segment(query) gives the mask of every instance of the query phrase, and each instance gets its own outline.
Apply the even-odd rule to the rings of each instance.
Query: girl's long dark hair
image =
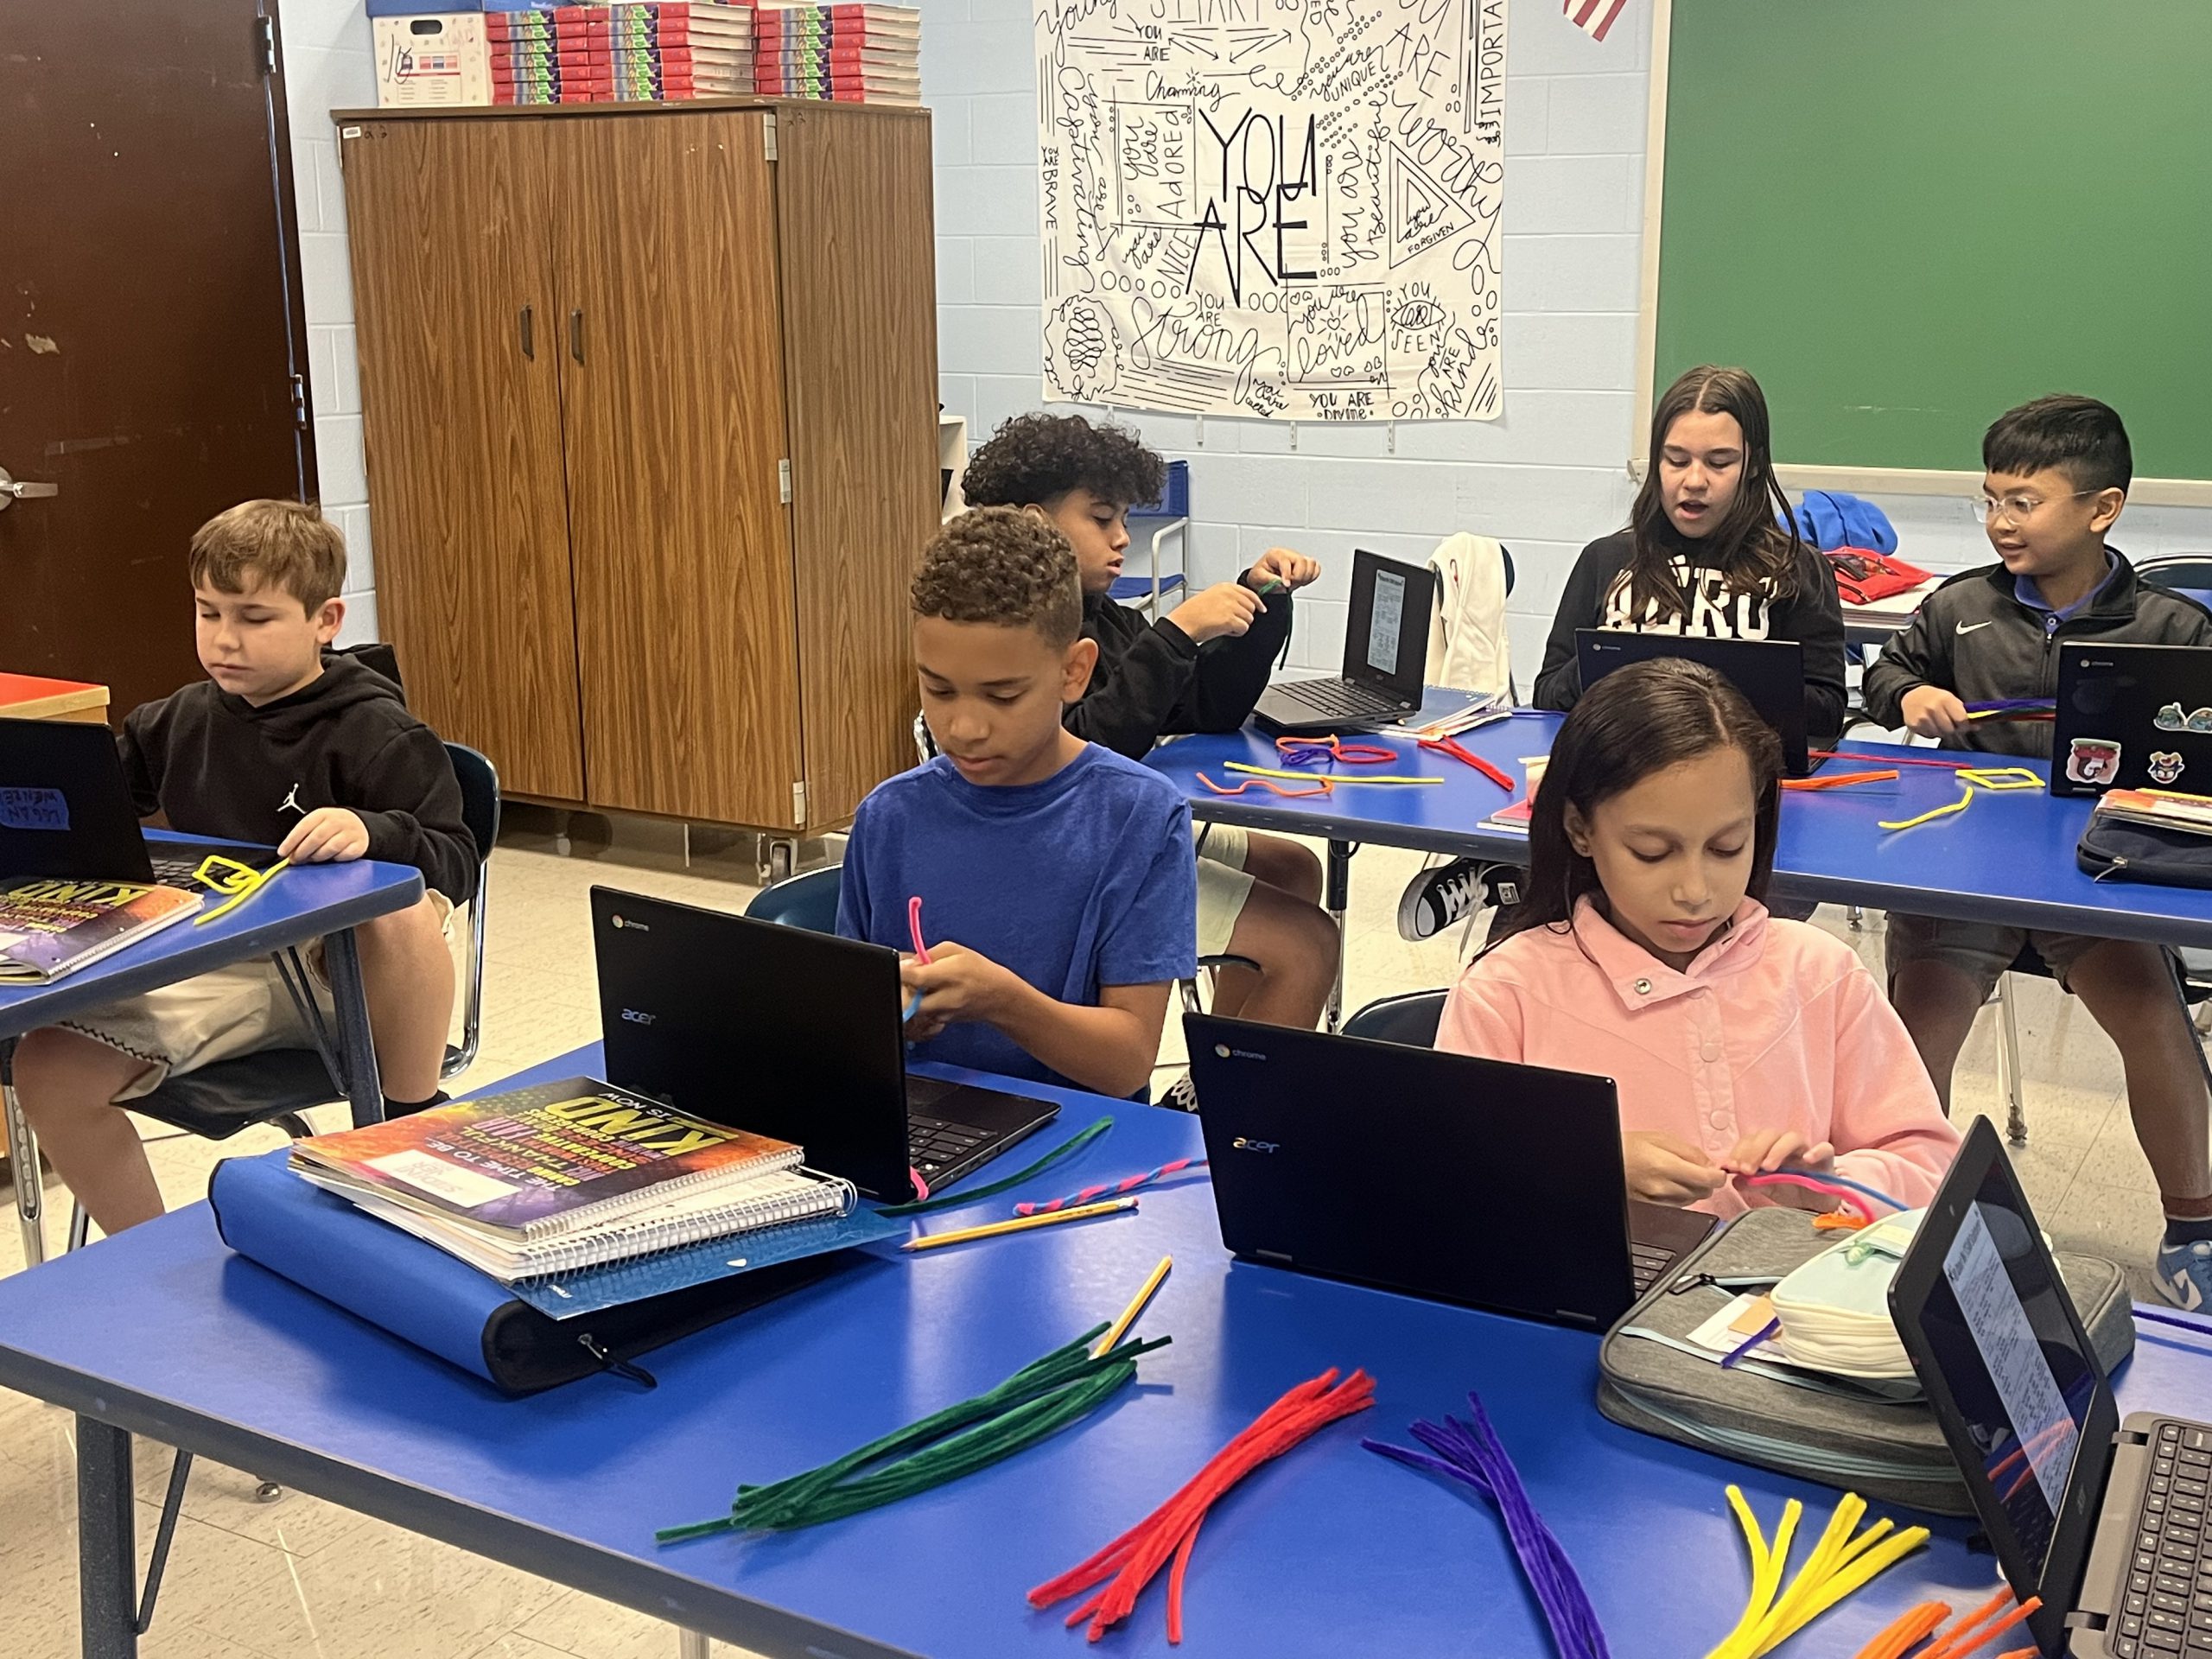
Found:
[[[1630,511],[1633,550],[1627,569],[1629,613],[1639,620],[1654,610],[1662,619],[1687,614],[1689,602],[1671,565],[1675,556],[1694,546],[1697,560],[1719,569],[1731,589],[1779,600],[1796,592],[1802,544],[1789,502],[1773,469],[1769,410],[1758,380],[1746,370],[1707,365],[1685,372],[1657,400],[1651,419],[1649,469]],[[1745,439],[1742,475],[1732,505],[1708,536],[1695,542],[1680,536],[1665,512],[1660,486],[1661,454],[1675,420],[1690,412],[1727,413],[1737,420]]]
[[[1593,862],[1575,850],[1566,830],[1566,809],[1571,802],[1586,823],[1598,806],[1662,770],[1727,747],[1746,756],[1757,802],[1753,861],[1748,895],[1764,901],[1774,863],[1783,759],[1780,740],[1733,685],[1710,668],[1680,658],[1661,658],[1628,666],[1605,676],[1580,698],[1558,734],[1534,801],[1530,832],[1530,864],[1522,902],[1500,914],[1491,944],[1535,926],[1567,925],[1584,894],[1602,895]]]

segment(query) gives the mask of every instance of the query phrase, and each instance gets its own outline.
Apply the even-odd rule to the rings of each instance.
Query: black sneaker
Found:
[[[1421,873],[1410,882],[1402,896],[1397,914],[1397,927],[1402,938],[1414,943],[1434,938],[1480,907],[1484,900],[1482,876],[1485,867],[1481,860],[1463,857]]]
[[[1170,1085],[1162,1096],[1160,1104],[1166,1108],[1194,1114],[1198,1110],[1194,1083],[1192,1074],[1186,1071]]]

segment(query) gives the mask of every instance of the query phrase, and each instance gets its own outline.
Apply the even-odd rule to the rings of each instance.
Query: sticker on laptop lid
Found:
[[[2073,782],[2094,787],[2112,784],[2119,772],[2123,751],[2121,744],[2109,740],[2079,737],[2071,740],[2066,766],[2066,776]]]
[[[2177,701],[2163,705],[2157,712],[2152,723],[2157,729],[2166,731],[2182,731],[2187,728],[2187,717]]]
[[[2185,764],[2180,753],[2171,752],[2154,752],[2148,756],[2147,769],[2152,780],[2161,786],[2172,785],[2178,779],[2185,769]]]
[[[71,826],[67,797],[59,790],[33,787],[0,787],[0,828],[15,830],[67,832]]]

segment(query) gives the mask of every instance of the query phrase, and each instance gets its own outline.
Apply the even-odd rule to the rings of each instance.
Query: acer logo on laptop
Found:
[[[626,1007],[620,1010],[620,1017],[625,1021],[649,1027],[656,1022],[658,1016],[650,1011]]]
[[[1273,1141],[1238,1136],[1231,1143],[1234,1149],[1255,1153],[1272,1154],[1280,1150],[1280,1144]]]

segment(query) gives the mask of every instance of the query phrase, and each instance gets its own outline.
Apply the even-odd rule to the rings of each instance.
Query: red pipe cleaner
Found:
[[[1129,1616],[1141,1593],[1173,1555],[1167,1595],[1167,1635],[1171,1644],[1181,1642],[1184,1580],[1199,1528],[1212,1504],[1261,1464],[1290,1451],[1330,1422],[1371,1406],[1375,1382],[1359,1369],[1341,1382],[1334,1367],[1283,1395],[1151,1515],[1071,1571],[1028,1592],[1027,1600],[1039,1610],[1102,1585],[1065,1618],[1070,1628],[1089,1618],[1088,1640],[1094,1642]]]

